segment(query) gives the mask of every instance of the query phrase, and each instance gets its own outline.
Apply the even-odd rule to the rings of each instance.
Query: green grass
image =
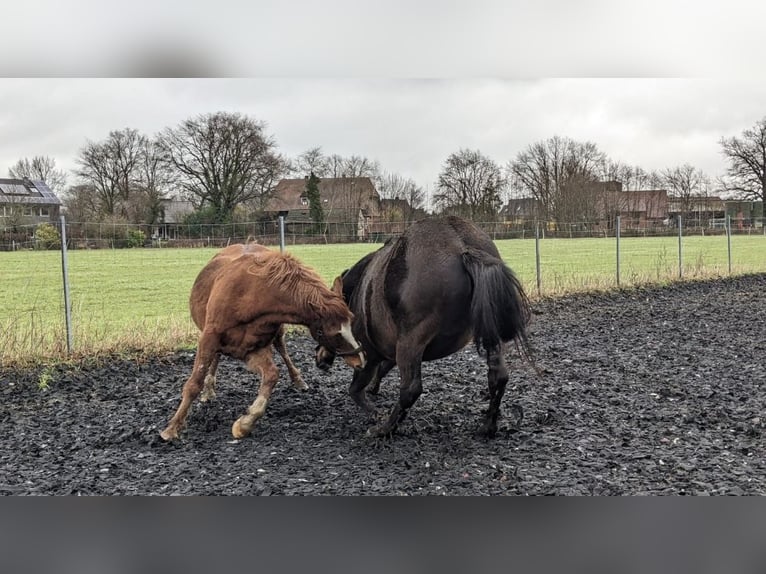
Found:
[[[210,248],[192,249],[154,249],[69,251],[69,270],[75,354],[79,356],[118,352],[157,352],[195,345],[197,333],[189,317],[188,295],[198,272],[217,250]],[[0,364],[47,360],[65,356],[64,303],[60,252],[0,252]],[[614,288],[615,282],[615,239],[541,239],[542,296],[576,291]],[[621,243],[621,282],[622,286],[671,281],[678,278],[678,240],[674,237],[622,238]],[[342,245],[289,245],[288,250],[318,271],[328,285],[342,271],[380,245],[374,244],[346,244]],[[683,238],[684,279],[728,275],[726,237],[695,237]],[[497,241],[498,246],[504,259],[517,273],[531,295],[537,295],[534,239]],[[733,273],[766,271],[766,236],[732,236]]]

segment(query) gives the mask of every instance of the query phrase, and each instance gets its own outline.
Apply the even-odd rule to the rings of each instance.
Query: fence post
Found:
[[[621,217],[618,215],[616,218],[616,278],[617,286],[620,287],[620,244],[621,222]]]
[[[728,258],[728,271],[731,276],[732,270],[732,265],[731,242],[731,216],[727,214],[726,219],[727,246]]]
[[[280,252],[285,252],[285,219],[284,215],[279,215],[279,236]]]
[[[61,242],[62,264],[62,268],[64,291],[65,316],[67,340],[67,354],[71,354],[73,345],[73,340],[71,322],[71,308],[69,287],[68,274],[67,246],[66,233],[66,227],[65,216],[60,215],[61,231]]]
[[[678,229],[678,254],[679,274],[679,278],[682,278],[683,273],[682,262],[682,217],[680,213],[677,217]]]
[[[540,252],[540,223],[536,221],[535,234],[535,242],[536,264],[536,274],[537,288],[538,296],[541,296],[541,275]]]

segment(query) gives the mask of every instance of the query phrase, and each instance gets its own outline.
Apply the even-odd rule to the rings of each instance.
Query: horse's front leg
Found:
[[[396,362],[391,360],[383,360],[380,365],[372,380],[368,385],[366,392],[372,394],[378,394],[381,381],[396,365]]]
[[[356,404],[366,412],[375,415],[377,414],[377,410],[369,401],[366,390],[378,373],[380,362],[368,358],[367,364],[361,370],[355,371],[349,389],[349,393]]]
[[[284,339],[285,333],[285,328],[283,324],[280,328],[274,341],[274,345],[286,365],[291,380],[295,388],[299,390],[307,390],[308,387],[302,378],[301,374],[292,361],[287,351]]]
[[[205,378],[210,371],[211,365],[217,362],[217,357],[219,338],[218,334],[203,331],[198,344],[198,348],[192,373],[184,385],[182,392],[182,400],[176,412],[164,430],[160,433],[163,440],[167,441],[177,439],[180,431],[185,425],[191,405],[200,393],[203,387]]]
[[[246,359],[246,366],[251,371],[260,374],[261,381],[257,398],[248,409],[246,414],[238,418],[232,426],[232,435],[239,440],[250,433],[255,422],[263,416],[269,398],[278,379],[278,370],[273,360],[271,347],[270,345],[249,354]]]
[[[422,348],[401,341],[397,346],[397,363],[400,373],[400,387],[399,400],[390,413],[386,421],[379,425],[369,429],[368,434],[372,436],[387,436],[393,433],[406,416],[408,411],[422,393],[422,378],[421,374]]]

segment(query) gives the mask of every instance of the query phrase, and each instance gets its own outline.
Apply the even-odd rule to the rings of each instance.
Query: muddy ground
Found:
[[[490,441],[473,436],[487,402],[485,364],[472,348],[424,366],[424,393],[393,439],[374,439],[363,436],[370,422],[346,395],[351,372],[338,363],[328,375],[313,367],[313,341],[301,335],[288,340],[289,350],[311,388],[305,392],[294,391],[278,358],[282,378],[262,419],[248,439],[233,441],[230,426],[255,397],[258,382],[240,363],[223,359],[219,371],[218,397],[213,403],[195,405],[181,443],[165,444],[157,436],[174,411],[193,362],[192,352],[142,361],[117,360],[104,365],[54,369],[47,389],[41,389],[41,371],[0,371],[0,493],[8,495],[55,494],[187,494],[266,495],[438,494],[461,495],[507,494],[610,495],[635,494],[765,494],[766,343],[766,274],[745,277],[604,294],[575,296],[536,303],[531,335],[542,377],[520,362],[517,354],[509,352],[512,374],[503,407],[519,402],[526,416],[518,429],[503,418],[497,437]],[[398,372],[393,371],[383,384],[377,402],[385,407],[396,401]]]

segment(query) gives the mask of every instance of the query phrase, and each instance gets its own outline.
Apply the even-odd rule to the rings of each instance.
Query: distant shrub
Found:
[[[136,229],[129,229],[127,232],[127,247],[131,248],[134,247],[141,247],[145,244],[146,236],[143,231]]]
[[[35,232],[35,248],[43,250],[52,249],[59,249],[61,246],[61,238],[58,229],[54,226],[48,223],[44,223],[37,226]]]

